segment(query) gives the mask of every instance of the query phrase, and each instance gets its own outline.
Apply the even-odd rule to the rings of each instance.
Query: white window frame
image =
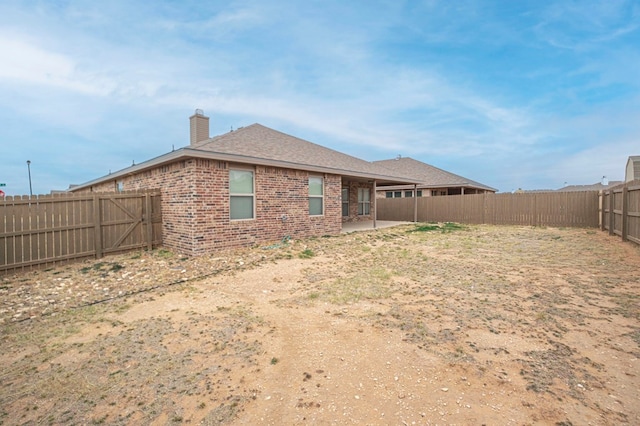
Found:
[[[349,197],[349,188],[343,186],[341,194],[342,202],[342,216],[344,217],[348,217],[349,215],[350,202]],[[345,212],[345,204],[346,206],[346,215],[344,214]],[[345,191],[346,193],[346,200],[345,197]]]
[[[255,170],[251,168],[242,168],[234,167],[229,169],[229,217],[231,221],[255,220],[256,216],[255,187]],[[250,172],[252,175],[252,193],[238,193],[236,194],[232,192],[231,183],[231,174],[234,172]],[[231,201],[233,197],[246,198],[251,198],[252,208],[252,216],[248,218],[233,218],[231,208],[232,210]]]
[[[311,175],[310,174],[308,182],[309,194],[308,193],[309,199],[309,216],[324,216],[324,209],[325,205],[324,200],[324,185],[325,181],[323,176]],[[311,194],[311,179],[320,179],[321,184],[322,194],[318,195],[319,194]],[[317,214],[311,214],[311,199],[320,199],[321,203],[321,213]]]
[[[371,196],[371,192],[370,188],[358,188],[358,216],[365,216],[370,215]],[[367,200],[364,200],[363,194],[368,194]]]

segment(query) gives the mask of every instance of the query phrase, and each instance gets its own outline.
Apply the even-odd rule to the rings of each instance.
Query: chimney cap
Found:
[[[200,116],[204,116],[204,111],[201,109],[196,109],[195,111],[195,115]]]

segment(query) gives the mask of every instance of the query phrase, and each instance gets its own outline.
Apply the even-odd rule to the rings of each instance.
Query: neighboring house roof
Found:
[[[589,191],[595,191],[608,189],[614,187],[623,183],[622,181],[609,181],[608,185],[604,185],[600,182],[595,184],[587,185],[570,185],[556,190],[555,192],[566,192]]]
[[[74,187],[69,190],[79,190],[103,182],[112,180],[187,158],[202,158],[247,164],[268,166],[347,176],[358,179],[377,180],[379,184],[403,184],[416,183],[413,179],[401,173],[397,174],[376,164],[312,143],[258,124],[254,124],[205,140],[94,180]]]
[[[419,181],[420,187],[430,188],[453,187],[468,187],[497,192],[497,189],[488,186],[464,177],[449,172],[409,157],[399,157],[401,158],[377,161],[373,162],[390,170],[395,174],[403,174]]]

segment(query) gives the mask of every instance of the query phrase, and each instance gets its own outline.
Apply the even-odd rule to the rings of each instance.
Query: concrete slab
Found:
[[[368,220],[370,221],[365,221],[345,223],[342,224],[342,233],[347,233],[359,231],[370,230],[374,229],[372,220]],[[376,229],[380,229],[385,228],[413,223],[414,222],[392,221],[385,221],[378,220],[376,223]]]

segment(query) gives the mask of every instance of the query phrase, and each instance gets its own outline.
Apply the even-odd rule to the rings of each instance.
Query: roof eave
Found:
[[[443,188],[460,187],[478,189],[497,192],[498,190],[494,188],[484,186],[469,184],[471,183],[452,183],[430,184],[418,183],[417,185],[418,189],[430,189]],[[388,188],[383,187],[379,187],[380,190],[387,189],[393,189],[400,186],[404,187],[405,185],[389,185]]]
[[[68,190],[72,192],[83,189],[99,184],[135,174],[167,164],[189,158],[197,158],[231,162],[236,163],[266,166],[332,174],[362,179],[375,180],[380,184],[413,184],[418,183],[406,178],[363,172],[320,166],[311,165],[232,154],[186,148],[182,148],[144,162],[73,187]]]

